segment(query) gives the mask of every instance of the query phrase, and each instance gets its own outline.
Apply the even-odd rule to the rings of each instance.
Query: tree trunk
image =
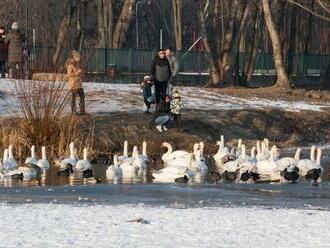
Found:
[[[244,61],[244,65],[241,83],[242,84],[247,86],[251,79],[253,74],[255,62],[257,57],[257,50],[258,46],[261,36],[262,31],[261,26],[261,21],[262,17],[260,12],[255,13],[255,14],[253,22],[254,24],[253,32],[248,46],[247,53],[248,58]]]
[[[283,57],[283,53],[279,33],[274,23],[269,3],[269,0],[262,0],[262,4],[264,13],[264,17],[267,28],[271,39],[273,50],[273,54],[275,63],[275,67],[277,75],[277,80],[275,85],[276,87],[285,88],[289,88],[290,86],[290,82],[286,73],[285,68]]]
[[[220,79],[220,74],[218,61],[218,57],[219,55],[217,49],[216,50],[217,45],[215,44],[214,43],[214,39],[210,39],[208,33],[206,29],[207,27],[206,22],[205,15],[203,11],[204,9],[202,4],[201,4],[198,12],[201,30],[201,32],[205,46],[208,55],[209,65],[209,78],[212,85],[215,86],[219,85]]]
[[[115,28],[113,36],[113,48],[121,48],[123,45],[126,38],[126,34],[133,16],[135,3],[136,0],[125,0],[124,5],[122,11]]]
[[[174,23],[174,28],[176,44],[176,50],[179,51],[182,49],[182,27],[181,16],[181,12],[182,0],[173,0],[173,5]]]
[[[58,32],[57,40],[54,54],[52,59],[52,63],[55,69],[57,66],[60,54],[63,49],[63,47],[67,33],[68,33],[69,28],[75,9],[76,8],[72,5],[71,0],[68,0],[66,6],[66,10],[67,12],[62,21]]]
[[[98,48],[105,48],[106,43],[105,38],[106,40],[106,36],[105,31],[106,33],[105,25],[106,25],[104,20],[105,16],[104,9],[103,0],[97,0],[97,20],[98,38]]]

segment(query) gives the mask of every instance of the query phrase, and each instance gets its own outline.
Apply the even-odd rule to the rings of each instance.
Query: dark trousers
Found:
[[[6,68],[6,62],[4,61],[0,61],[0,77],[5,78]]]
[[[152,96],[152,91],[150,87],[146,87],[143,89],[143,93],[144,101],[145,105],[148,107],[148,111],[150,107],[152,103],[153,102],[148,101],[148,98],[150,101],[150,99]]]
[[[182,127],[182,118],[181,114],[171,114],[173,115],[174,123],[174,127],[178,129],[181,129]]]
[[[162,101],[166,100],[165,99],[167,89],[168,83],[167,81],[155,81],[155,94],[156,102],[157,106]]]
[[[72,99],[71,104],[71,109],[73,114],[77,113],[76,112],[76,100],[78,96],[80,99],[79,105],[80,109],[80,113],[83,114],[85,113],[85,97],[84,90],[82,89],[75,89],[71,90]]]

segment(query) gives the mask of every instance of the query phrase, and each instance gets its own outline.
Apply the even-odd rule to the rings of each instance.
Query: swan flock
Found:
[[[236,147],[229,147],[225,145],[223,134],[216,143],[218,150],[212,157],[204,157],[204,142],[194,143],[192,151],[178,150],[174,150],[171,144],[167,142],[163,142],[161,146],[167,150],[161,157],[163,168],[152,172],[153,183],[203,183],[207,178],[211,178],[216,181],[221,181],[241,183],[254,182],[293,182],[302,181],[321,182],[322,175],[324,171],[321,161],[322,149],[312,146],[310,150],[310,155],[308,159],[301,159],[301,148],[297,149],[294,157],[281,157],[276,146],[270,147],[269,140],[265,139],[261,141],[257,141],[248,154],[245,144],[239,139]],[[47,173],[51,166],[47,158],[46,147],[41,147],[41,157],[38,161],[35,151],[35,146],[30,146],[31,155],[25,160],[24,165],[19,166],[14,157],[13,148],[12,144],[4,151],[3,158],[0,162],[0,180],[4,180],[7,178],[28,180],[35,179]],[[124,141],[123,155],[115,154],[111,162],[107,165],[106,172],[106,180],[132,179],[138,176],[146,177],[150,161],[147,151],[147,142],[143,140],[142,147],[142,153],[140,154],[137,146],[133,146],[132,152],[130,157],[128,150],[128,142]],[[71,176],[77,174],[81,175],[85,178],[89,178],[93,177],[92,163],[88,160],[88,147],[83,148],[83,158],[79,159],[77,155],[77,149],[72,141],[69,146],[69,156],[60,158],[55,160],[54,164],[58,169],[57,176]]]

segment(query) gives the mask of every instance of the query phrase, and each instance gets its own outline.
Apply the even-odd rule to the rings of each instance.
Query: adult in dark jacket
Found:
[[[165,51],[160,51],[156,57],[155,58],[152,65],[151,74],[153,76],[155,85],[155,92],[156,104],[157,104],[156,108],[158,109],[159,105],[165,98],[167,90],[168,82],[171,77],[171,69],[170,64],[168,60],[165,55]]]
[[[12,29],[7,36],[4,43],[8,44],[8,59],[9,67],[11,71],[11,74],[12,78],[22,78],[23,76],[23,56],[24,44],[25,40],[24,36],[18,28],[18,23],[14,22],[11,27]]]
[[[8,48],[6,44],[5,43],[5,37],[6,37],[5,33],[5,29],[4,27],[0,27],[0,79],[1,77],[3,78],[5,77],[6,67],[6,63],[8,59]]]

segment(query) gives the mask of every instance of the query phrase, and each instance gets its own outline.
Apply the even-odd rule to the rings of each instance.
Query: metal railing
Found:
[[[108,49],[86,48],[81,51],[82,55],[85,60],[85,66],[88,72],[93,73],[107,73],[110,67],[116,67],[117,73],[127,74],[146,73],[150,72],[152,61],[157,51],[151,51],[127,49]],[[304,54],[291,54],[286,56],[286,65],[290,62],[292,75],[303,76],[323,75],[330,61],[330,55]],[[180,72],[183,74],[206,74],[208,71],[208,56],[206,52],[190,52],[186,54],[182,53],[176,53],[175,55],[178,59],[180,66]],[[275,69],[273,55],[269,53],[257,53],[254,75],[275,75]],[[44,68],[45,64],[50,62],[53,54],[53,48],[40,47],[30,48],[33,53],[33,63],[36,68]],[[247,59],[245,53],[239,54],[239,63],[240,71],[242,71],[245,59]],[[64,49],[63,54],[63,58],[67,57],[69,53],[69,49]],[[64,58],[61,62],[64,63]]]

